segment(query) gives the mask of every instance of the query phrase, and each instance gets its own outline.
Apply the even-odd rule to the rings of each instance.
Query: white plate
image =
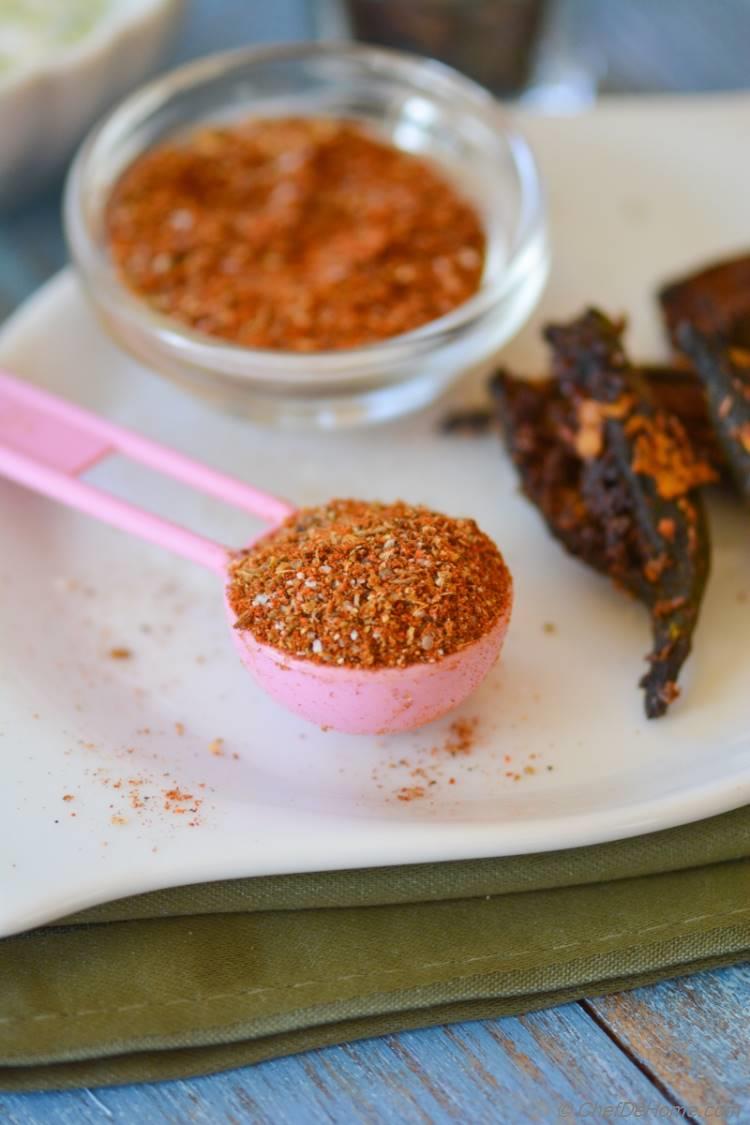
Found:
[[[343,494],[422,501],[449,512],[472,515],[500,542],[516,577],[517,605],[503,661],[461,714],[479,718],[476,746],[469,756],[445,752],[449,719],[415,734],[389,739],[346,737],[316,730],[282,712],[256,689],[236,660],[224,620],[220,591],[209,574],[0,482],[0,743],[4,776],[0,792],[0,933],[12,932],[106,899],[169,885],[240,876],[512,854],[593,843],[675,825],[740,805],[750,799],[750,703],[745,665],[750,616],[750,524],[739,506],[713,503],[714,571],[693,658],[683,677],[684,695],[665,720],[645,722],[637,683],[649,637],[645,612],[562,552],[521,497],[496,439],[462,440],[435,436],[441,410],[366,433],[290,436],[255,429],[192,400],[118,353],[99,331],[71,275],[48,284],[5,328],[0,347],[4,364],[65,395],[304,504]],[[636,351],[654,356],[661,347],[652,291],[661,278],[742,245],[747,235],[747,98],[609,104],[582,118],[528,122],[549,181],[556,265],[540,318],[573,314],[586,300],[633,312]],[[94,473],[100,482],[237,545],[253,530],[236,514],[114,460]],[[527,370],[540,354],[532,326],[509,349],[507,361]],[[132,649],[133,659],[116,661],[107,654],[119,645]],[[424,796],[399,801],[400,788],[424,788]],[[166,798],[175,789],[193,799]]]

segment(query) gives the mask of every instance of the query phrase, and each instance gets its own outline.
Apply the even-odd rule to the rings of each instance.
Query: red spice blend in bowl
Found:
[[[156,310],[194,329],[249,348],[310,352],[355,348],[411,331],[454,310],[478,290],[483,272],[486,238],[477,213],[433,165],[380,140],[352,122],[323,118],[256,118],[232,126],[204,128],[150,150],[134,161],[117,182],[107,207],[106,224],[111,255],[123,282]]]
[[[257,640],[297,657],[324,664],[377,668],[435,662],[471,644],[487,633],[508,610],[512,593],[511,576],[498,549],[471,519],[458,519],[400,502],[387,505],[347,499],[297,511],[281,527],[235,558],[230,567],[229,601],[239,629],[249,630]]]

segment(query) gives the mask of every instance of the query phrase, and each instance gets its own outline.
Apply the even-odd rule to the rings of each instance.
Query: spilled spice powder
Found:
[[[443,747],[444,751],[452,755],[460,754],[469,755],[474,748],[477,730],[479,722],[478,718],[464,719],[453,720],[449,728],[449,732]]]
[[[164,799],[163,804],[164,810],[174,816],[192,815],[195,819],[188,822],[190,827],[197,827],[200,823],[198,816],[203,802],[202,798],[195,797],[192,793],[184,791],[177,787],[162,790]]]
[[[257,641],[317,663],[376,668],[435,662],[483,637],[508,612],[512,581],[499,550],[471,519],[456,519],[400,502],[389,505],[352,500],[335,500],[324,506],[297,511],[277,530],[231,562],[228,595],[238,629],[249,631]]]
[[[433,165],[382,140],[351,121],[322,118],[255,118],[229,126],[204,128],[142,154],[122,175],[107,206],[106,222],[111,254],[124,283],[157,310],[197,330],[247,347],[305,352],[359,347],[412,330],[455,309],[478,290],[484,265],[485,237],[477,212]]]
[[[651,417],[636,412],[625,424],[625,434],[633,440],[632,470],[636,473],[652,477],[659,496],[665,500],[673,500],[684,496],[697,487],[717,482],[716,470],[696,454],[679,419],[659,410]]]
[[[184,802],[192,799],[192,794],[182,791],[178,788],[172,788],[174,789],[165,790],[164,795],[166,800],[177,802]]]
[[[425,795],[425,789],[421,786],[412,786],[410,787],[402,787],[396,794],[398,800],[404,802],[410,802],[416,799],[422,799]]]
[[[189,789],[168,772],[157,775],[144,771],[135,776],[113,776],[109,767],[100,766],[85,772],[107,790],[113,799],[109,806],[111,813],[110,821],[114,825],[134,824],[141,828],[149,828],[158,819],[159,824],[170,823],[186,828],[199,828],[202,824],[205,792],[207,787],[205,782],[191,783]],[[195,795],[196,788],[203,794],[199,797]],[[128,749],[123,753],[130,754],[132,749]]]

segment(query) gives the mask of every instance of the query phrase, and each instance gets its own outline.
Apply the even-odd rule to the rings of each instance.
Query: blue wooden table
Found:
[[[247,1122],[272,1125],[331,1123],[549,1122],[557,1120],[679,1120],[732,1123],[750,1123],[750,966],[742,966],[524,1016],[409,1033],[318,1051],[208,1078],[146,1086],[46,1094],[0,1095],[0,1123],[168,1122]],[[305,0],[274,0],[273,5],[234,0],[193,0],[174,56],[178,58],[243,42],[306,37],[313,29],[313,12]],[[59,185],[26,210],[0,220],[0,319],[66,260],[59,223]],[[731,0],[724,0],[722,17],[700,32],[705,87],[747,66],[740,36],[741,61],[732,40]],[[646,10],[645,0],[620,0],[622,51],[613,73],[637,87],[639,59],[647,69],[653,62],[650,52],[636,49]],[[683,35],[695,34],[698,5],[707,13],[712,0],[678,0]],[[691,75],[695,71],[683,39],[683,65]],[[590,0],[572,0],[578,18]],[[672,69],[669,85],[680,87],[680,75]],[[662,0],[660,18],[675,1]]]

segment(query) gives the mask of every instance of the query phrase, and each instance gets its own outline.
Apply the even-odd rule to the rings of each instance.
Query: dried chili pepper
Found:
[[[660,409],[676,415],[684,425],[694,449],[699,457],[709,463],[724,480],[728,479],[724,454],[709,419],[705,391],[695,373],[687,368],[652,363],[639,366],[639,370],[648,385],[653,401]],[[440,433],[449,436],[483,436],[492,430],[497,415],[491,405],[452,409],[439,420]],[[555,381],[548,379],[535,379],[533,385],[539,391],[548,383],[551,388]]]
[[[649,608],[654,639],[649,670],[641,680],[648,718],[662,716],[678,693],[677,676],[689,653],[709,568],[709,539],[703,508],[695,489],[715,479],[714,469],[695,454],[681,421],[657,407],[644,377],[629,363],[621,344],[622,327],[593,309],[568,325],[549,326],[544,333],[552,348],[554,381],[538,388],[499,374],[493,385],[510,448],[527,495],[541,510],[551,531],[569,551],[634,594]]]
[[[581,491],[582,462],[572,443],[575,421],[572,405],[563,398],[556,382],[550,379],[530,381],[516,378],[504,371],[499,371],[491,379],[491,389],[496,401],[497,413],[511,455],[519,474],[524,494],[539,509],[551,533],[558,538],[569,552],[603,573],[609,573],[605,544],[604,528],[589,510]]]
[[[693,324],[685,322],[676,329],[676,341],[690,359],[705,390],[709,416],[733,478],[742,495],[750,500],[750,350],[729,343],[724,336],[706,334]]]
[[[648,385],[654,403],[661,409],[678,417],[688,433],[692,446],[699,458],[708,462],[725,482],[728,478],[726,459],[714,432],[709,416],[705,390],[694,372],[683,367],[654,364],[640,365],[640,371]]]
[[[750,254],[716,263],[688,276],[666,284],[658,293],[669,336],[679,353],[681,349],[677,337],[679,326],[687,320],[700,331],[710,334],[720,333],[726,335],[731,342],[740,346],[750,347]]]
[[[659,297],[668,333],[680,361],[693,366],[703,394],[708,423],[722,457],[721,469],[726,469],[742,495],[750,497],[750,369],[750,254],[717,263],[663,287]]]
[[[453,409],[440,419],[439,426],[440,432],[447,435],[481,436],[489,432],[493,425],[494,417],[492,410],[486,406],[470,407]]]

